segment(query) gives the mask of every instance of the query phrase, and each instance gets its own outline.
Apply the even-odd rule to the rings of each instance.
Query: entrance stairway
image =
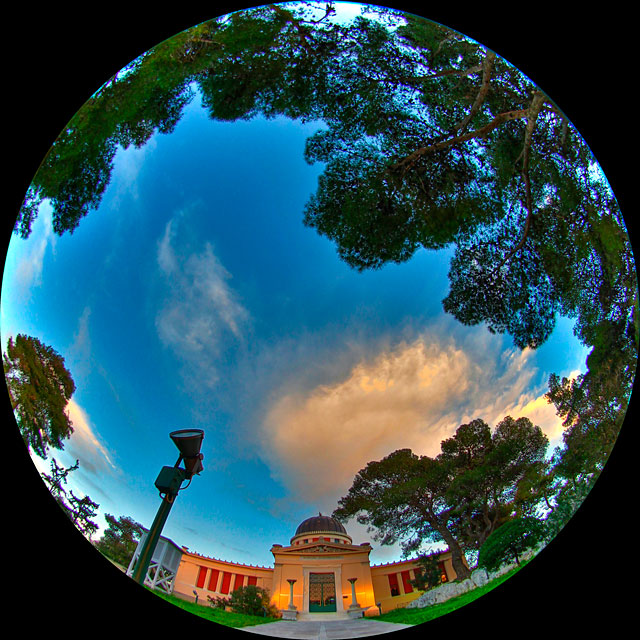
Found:
[[[342,611],[340,612],[319,613],[309,612],[299,612],[297,618],[298,621],[306,621],[308,622],[313,621],[322,622],[346,620],[350,619],[346,611]]]

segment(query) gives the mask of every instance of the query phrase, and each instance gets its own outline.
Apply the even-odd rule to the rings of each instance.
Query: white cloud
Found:
[[[15,266],[15,286],[20,289],[23,299],[28,296],[31,288],[38,286],[42,283],[43,264],[47,248],[55,249],[56,237],[52,227],[52,214],[51,205],[47,202],[40,204],[38,216],[32,226],[31,234],[27,240],[14,240],[20,248],[19,258]]]
[[[67,406],[67,411],[74,430],[65,447],[66,452],[72,457],[80,461],[80,467],[86,472],[92,474],[114,471],[116,467],[107,449],[100,440],[86,412],[75,400],[71,399]]]
[[[206,243],[203,249],[182,255],[176,249],[175,217],[167,225],[157,248],[157,262],[166,284],[166,293],[163,305],[156,317],[156,329],[163,344],[171,349],[184,364],[191,377],[211,387],[217,379],[216,359],[219,355],[230,333],[236,340],[242,339],[242,329],[249,319],[249,315],[230,286],[231,275],[220,262],[214,253],[211,244]]]
[[[73,362],[74,366],[74,376],[87,375],[92,363],[91,345],[92,347],[89,325],[92,310],[90,306],[85,306],[78,320],[77,329],[73,337],[73,341],[67,352],[67,359]]]
[[[117,207],[121,205],[125,197],[130,197],[135,200],[139,200],[139,178],[146,160],[155,150],[157,146],[157,140],[153,135],[145,144],[140,147],[131,146],[126,149],[119,148],[114,159],[114,168],[112,173],[111,184],[113,188],[110,194],[112,200],[113,206]]]
[[[477,343],[456,344],[451,336],[446,338],[424,334],[416,339],[382,351],[374,358],[360,361],[343,379],[304,392],[284,390],[269,408],[262,426],[263,454],[275,477],[283,483],[297,500],[328,505],[347,493],[356,473],[370,461],[380,459],[398,448],[409,448],[418,454],[434,456],[440,453],[440,441],[453,435],[458,426],[475,418],[483,418],[492,428],[508,414],[516,418],[526,414],[551,437],[556,437],[561,427],[552,405],[547,405],[542,392],[532,391],[532,381],[537,369],[530,364],[531,352],[513,349],[495,356],[499,338],[495,340],[491,351],[483,334],[473,331]]]

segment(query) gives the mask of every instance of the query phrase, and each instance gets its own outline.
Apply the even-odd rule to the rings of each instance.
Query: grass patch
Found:
[[[153,591],[154,595],[162,598],[172,604],[190,613],[206,619],[213,622],[226,626],[238,628],[276,622],[275,618],[264,617],[238,613],[228,612],[221,609],[184,600],[175,596],[158,591]]]
[[[405,608],[399,608],[375,617],[369,619],[380,621],[415,625],[424,623],[452,612],[470,603],[486,594],[504,582],[512,576],[524,566],[527,562],[523,562],[521,566],[515,568],[485,585],[441,603],[436,604],[422,608],[409,609]]]

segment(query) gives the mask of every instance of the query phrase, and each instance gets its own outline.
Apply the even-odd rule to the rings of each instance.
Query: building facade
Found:
[[[208,598],[229,597],[232,591],[242,586],[255,585],[264,588],[270,595],[272,604],[282,612],[284,618],[299,619],[317,614],[339,618],[377,615],[407,604],[422,594],[410,584],[421,569],[415,559],[371,566],[369,556],[372,550],[370,543],[354,544],[343,525],[333,518],[319,514],[301,522],[287,546],[272,544],[271,551],[274,557],[274,567],[265,567],[229,562],[200,555],[183,547],[180,562],[172,583],[172,592],[182,598],[206,603]],[[443,581],[455,580],[456,574],[452,565],[450,552],[442,552],[437,557]]]

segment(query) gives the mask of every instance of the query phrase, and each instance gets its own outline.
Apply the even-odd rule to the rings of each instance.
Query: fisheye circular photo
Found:
[[[28,101],[37,144],[22,147],[30,173],[22,179],[6,231],[0,326],[14,483],[8,510],[19,555],[14,599],[29,601],[49,630],[76,622],[152,633],[178,623],[185,632],[252,634],[280,638],[355,638],[453,632],[465,624],[501,624],[511,629],[534,616],[574,630],[624,601],[598,591],[622,575],[625,520],[620,479],[628,473],[628,436],[640,327],[631,215],[598,151],[611,158],[588,126],[599,114],[577,112],[557,70],[536,77],[535,65],[521,69],[494,38],[428,11],[348,2],[284,2],[165,18],[161,30],[145,30],[144,11],[130,36],[125,15],[101,28],[79,21],[86,42],[95,37],[103,57],[83,59],[83,75],[71,64],[59,65],[61,87],[77,83],[70,106],[43,88],[55,132],[50,139],[37,128],[46,103]],[[71,27],[48,35],[53,50],[73,46]],[[596,43],[579,55],[601,79]],[[118,24],[141,49],[118,49]],[[543,18],[526,37],[544,49]]]

